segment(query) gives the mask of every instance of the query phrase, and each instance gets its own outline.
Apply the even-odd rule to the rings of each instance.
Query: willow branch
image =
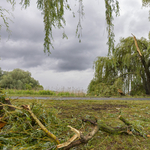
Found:
[[[50,137],[58,144],[60,143],[58,139],[54,134],[47,130],[47,129],[38,119],[31,110],[29,105],[22,105],[23,108],[29,112],[32,117],[41,128],[46,134]]]
[[[73,128],[75,130],[73,130],[76,134],[70,139],[66,142],[58,145],[57,144],[57,148],[63,148],[63,150],[69,150],[70,148],[78,146],[78,145],[87,143],[89,140],[93,138],[96,133],[100,130],[104,132],[106,132],[110,134],[123,134],[132,135],[136,135],[144,137],[150,137],[150,135],[147,135],[143,133],[140,129],[131,123],[127,120],[128,119],[123,118],[120,114],[118,118],[126,125],[126,126],[118,128],[119,127],[115,128],[107,125],[105,123],[100,120],[96,121],[97,122],[87,119],[82,119],[82,121],[86,122],[90,122],[93,126],[93,128],[91,132],[84,136],[82,133],[83,132],[78,131],[78,130]],[[78,134],[79,132],[79,136],[76,135]],[[70,128],[72,129],[72,127]],[[76,139],[75,137],[76,136]]]
[[[130,122],[126,119],[120,115],[118,118],[127,125],[128,129],[127,127],[127,132],[128,134],[132,134],[137,135],[143,137],[149,137],[150,135],[147,135],[144,133],[137,127]]]
[[[13,108],[21,110],[24,109],[29,112],[31,116],[41,128],[46,134],[50,137],[58,144],[60,143],[57,137],[49,131],[47,129],[38,119],[31,110],[29,105],[23,105],[21,106],[22,108],[14,106],[15,105],[4,104],[0,102],[0,105],[4,106],[13,107]]]
[[[12,105],[8,104],[4,104],[0,102],[0,105],[5,106],[12,107],[16,109],[22,110],[23,108]]]

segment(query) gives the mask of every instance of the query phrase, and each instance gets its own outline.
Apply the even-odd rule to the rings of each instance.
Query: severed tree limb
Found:
[[[118,118],[128,126],[133,125],[131,123],[120,115],[119,116]]]
[[[107,125],[103,122],[100,120],[97,121],[97,120],[94,121],[86,119],[82,119],[83,122],[90,122],[93,126],[93,128],[91,132],[86,135],[83,135],[82,132],[70,126],[69,126],[74,133],[75,131],[75,135],[66,142],[61,144],[60,143],[57,137],[54,135],[49,131],[46,128],[37,118],[33,113],[31,110],[29,105],[23,105],[20,107],[22,108],[11,105],[12,108],[13,107],[17,109],[24,109],[29,112],[32,117],[45,133],[50,137],[58,144],[57,147],[58,148],[62,148],[65,150],[67,150],[73,147],[78,146],[78,145],[87,143],[90,139],[92,139],[95,134],[100,130],[111,134],[121,134],[136,135],[144,137],[150,137],[150,135],[147,135],[145,134],[139,129],[131,123],[127,120],[128,119],[123,118],[120,114],[118,118],[127,126],[124,127],[119,127],[115,128]],[[11,106],[7,104],[6,104],[0,103],[3,106]]]
[[[8,104],[8,108],[10,111],[14,111],[16,109],[10,105],[12,105],[9,98],[6,98],[4,99],[5,104]],[[1,106],[1,104],[0,104],[0,110],[2,110],[3,109],[3,106]],[[1,102],[0,102],[1,103]]]
[[[150,137],[150,135],[146,135],[140,131],[137,127],[133,125],[127,120],[120,115],[118,118],[123,122],[124,122],[126,126],[125,127],[115,128],[108,126],[103,122],[99,120],[97,121],[99,122],[95,122],[91,120],[87,119],[82,119],[82,121],[86,122],[90,122],[93,126],[93,130],[88,134],[84,136],[79,130],[78,133],[80,133],[80,136],[78,136],[79,139],[74,138],[73,140],[73,137],[78,134],[76,134],[70,139],[66,142],[58,145],[57,144],[57,148],[63,148],[63,150],[68,150],[73,147],[78,146],[78,145],[87,143],[90,139],[92,139],[95,134],[100,130],[111,134],[123,134],[132,135],[136,135],[144,137]]]
[[[4,104],[1,102],[0,101],[0,105],[4,106],[13,107],[15,109],[23,110],[21,109],[24,109],[13,105],[8,104]]]
[[[144,133],[137,127],[124,118],[120,115],[118,118],[127,125],[128,129],[128,131],[127,129],[128,134],[132,134],[143,137],[150,137],[150,135],[147,135]]]
[[[38,119],[31,110],[29,105],[22,105],[23,108],[29,112],[32,117],[41,128],[46,134],[50,137],[58,144],[60,143],[58,139],[54,134],[47,130],[47,129]]]
[[[22,108],[14,106],[15,105],[5,104],[4,104],[0,102],[0,105],[5,106],[11,107],[15,109],[24,109],[29,112],[31,116],[41,128],[46,134],[50,137],[58,144],[60,143],[57,137],[49,131],[47,129],[38,119],[31,110],[29,105],[23,105],[21,106]]]
[[[77,139],[79,139],[81,135],[81,132],[74,128],[70,126],[67,127],[70,127],[73,132],[75,132],[75,135],[68,140],[67,142],[57,145],[57,148],[61,148],[66,147],[76,140]]]
[[[12,105],[9,98],[5,98],[5,103],[11,105]],[[14,111],[16,109],[14,107],[10,106],[9,105],[9,110]]]
[[[90,133],[85,136],[81,133],[83,132],[81,132],[76,129],[72,131],[76,132],[74,131],[77,130],[77,133],[70,139],[66,142],[61,144],[57,145],[57,148],[63,148],[63,150],[68,150],[73,147],[78,146],[78,145],[87,143],[90,139],[92,139],[94,135],[98,132],[99,128],[97,125],[97,124],[90,120],[83,119],[84,122],[89,122],[94,125],[93,129]],[[78,135],[76,134],[79,133],[80,133],[80,136],[77,137],[80,138],[76,140],[75,138],[73,141],[73,137]]]
[[[136,37],[132,34],[133,37],[135,42],[135,45],[137,49],[138,54],[142,57],[142,55],[138,46],[137,42]]]

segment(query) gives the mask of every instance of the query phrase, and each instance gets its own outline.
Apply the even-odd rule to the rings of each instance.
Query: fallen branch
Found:
[[[21,110],[24,109],[13,105],[8,104],[4,104],[0,102],[0,105],[10,107],[14,107],[12,108]]]
[[[47,129],[38,119],[31,110],[29,105],[22,105],[23,108],[29,112],[32,117],[41,128],[46,134],[50,137],[58,144],[60,143],[58,139],[54,134],[47,130]]]
[[[81,132],[74,128],[70,126],[67,127],[70,127],[72,131],[76,133],[75,135],[66,142],[61,144],[57,145],[57,148],[61,148],[66,147],[76,140],[76,139],[80,139],[81,133]]]
[[[47,129],[38,119],[31,110],[29,105],[22,105],[21,107],[17,107],[13,105],[8,104],[4,104],[0,102],[0,105],[2,105],[2,107],[5,106],[12,107],[12,108],[21,110],[24,109],[29,112],[31,116],[35,121],[47,135],[50,137],[58,144],[60,143],[57,137],[49,131]]]
[[[144,133],[137,127],[124,118],[120,115],[118,118],[127,125],[128,128],[127,133],[130,134],[131,134],[143,137],[149,137],[149,135],[147,135]]]
[[[93,123],[93,121],[89,120],[83,119],[84,122],[90,122],[90,123],[94,125],[94,126],[93,130],[88,134],[85,136],[81,133],[83,132],[81,132],[76,129],[71,127],[71,129],[75,129],[71,131],[74,131],[76,134],[66,142],[61,144],[57,145],[57,148],[63,148],[63,150],[68,150],[73,147],[77,146],[84,143],[84,144],[88,142],[91,138],[93,138],[94,135],[98,132],[99,128],[96,123],[94,124]],[[76,138],[73,137],[78,137]]]
[[[122,90],[118,89],[118,93],[123,96],[125,96],[125,95]]]
[[[90,139],[92,139],[95,134],[100,130],[104,132],[106,132],[112,134],[123,134],[132,135],[136,135],[144,137],[150,137],[150,135],[146,135],[140,131],[137,127],[133,125],[128,121],[120,115],[118,118],[126,125],[125,127],[115,128],[111,127],[107,125],[103,122],[99,120],[97,121],[99,122],[95,122],[91,120],[86,119],[82,119],[82,121],[86,122],[90,122],[93,126],[93,130],[88,134],[85,136],[81,133],[83,132],[78,131],[78,130],[73,128],[74,129],[75,135],[70,139],[66,142],[58,145],[57,144],[57,148],[63,148],[63,150],[68,150],[73,147],[78,146],[78,145],[87,143]],[[75,130],[77,130],[77,132],[75,132]],[[76,134],[79,133],[79,135]],[[72,129],[72,127],[70,128]],[[75,137],[77,138],[74,138]]]
[[[5,104],[8,104],[8,107],[10,111],[14,111],[15,109],[15,107],[12,107],[12,105],[9,98],[6,98],[3,100]],[[1,104],[2,104],[4,103],[0,103],[0,111],[1,110],[3,109],[3,105],[2,107]]]

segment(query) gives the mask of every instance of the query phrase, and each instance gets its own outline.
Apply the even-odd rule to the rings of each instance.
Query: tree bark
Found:
[[[146,64],[144,57],[141,53],[137,43],[136,37],[132,34],[134,39],[136,48],[139,56],[141,60],[141,62],[144,68],[146,76],[147,84],[147,89],[148,93],[146,93],[150,95],[150,73],[148,64]]]

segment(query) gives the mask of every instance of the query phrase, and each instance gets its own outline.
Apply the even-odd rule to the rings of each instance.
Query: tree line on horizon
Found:
[[[3,71],[0,67],[0,87],[6,89],[15,89],[24,90],[28,89],[29,90],[34,89],[38,90],[39,89],[43,89],[43,86],[39,84],[39,81],[35,80],[32,76],[31,78],[31,73],[29,71],[25,71],[21,69],[18,68],[13,70],[14,71]]]

